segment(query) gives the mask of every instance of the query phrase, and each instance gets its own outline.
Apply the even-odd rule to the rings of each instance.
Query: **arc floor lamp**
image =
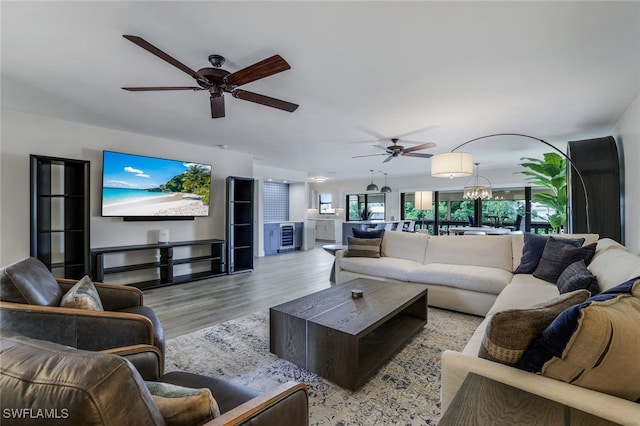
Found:
[[[589,214],[589,202],[587,190],[585,182],[581,173],[573,162],[566,154],[556,147],[544,140],[533,136],[517,133],[496,133],[475,138],[467,141],[455,147],[449,153],[437,154],[432,157],[432,176],[437,177],[450,177],[448,178],[470,176],[473,174],[473,163],[472,154],[467,152],[457,152],[457,150],[473,142],[484,139],[502,136],[513,136],[522,137],[535,140],[544,144],[551,148],[565,158],[575,172],[579,179],[584,194],[585,202],[586,233],[591,233],[591,228]]]

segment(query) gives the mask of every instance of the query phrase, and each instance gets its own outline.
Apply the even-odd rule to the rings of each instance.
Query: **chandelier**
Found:
[[[479,175],[478,167],[480,163],[474,163],[476,168],[476,175],[468,180],[465,184],[463,198],[468,199],[482,199],[484,200],[492,198],[492,190],[490,181],[486,178]]]

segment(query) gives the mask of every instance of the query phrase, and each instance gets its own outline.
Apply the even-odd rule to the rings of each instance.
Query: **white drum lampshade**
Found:
[[[434,177],[450,178],[471,176],[473,173],[473,161],[471,153],[457,152],[450,152],[452,153],[437,154],[432,157],[431,166],[431,175]]]

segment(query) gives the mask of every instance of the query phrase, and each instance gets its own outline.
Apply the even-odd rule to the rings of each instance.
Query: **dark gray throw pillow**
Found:
[[[562,273],[569,265],[580,260],[584,260],[587,266],[593,257],[596,247],[596,243],[591,244],[583,247],[574,247],[564,243],[550,236],[546,244],[539,263],[532,276],[555,284]]]
[[[545,235],[540,235],[532,233],[524,233],[524,242],[523,253],[521,259],[520,264],[516,269],[515,274],[530,274],[535,271],[539,263],[546,244],[550,237]],[[576,247],[580,247],[585,242],[584,238],[577,239],[565,238],[561,238],[557,241]]]
[[[600,292],[599,286],[597,278],[588,270],[584,260],[580,260],[569,265],[560,275],[556,284],[560,294],[571,292],[580,289],[585,289],[589,291],[592,296]]]
[[[383,238],[383,237],[385,230],[383,229],[366,230],[356,229],[354,227],[353,232],[353,236],[357,238],[371,239],[378,238]]]

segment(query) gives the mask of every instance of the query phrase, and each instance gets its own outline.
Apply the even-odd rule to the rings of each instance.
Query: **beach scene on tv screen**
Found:
[[[105,151],[103,159],[103,179],[102,216],[207,216],[209,211],[209,203],[211,183],[211,166],[203,164]]]

